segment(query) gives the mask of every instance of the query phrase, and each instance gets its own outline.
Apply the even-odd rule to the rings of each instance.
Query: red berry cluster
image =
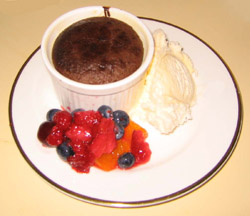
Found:
[[[74,170],[81,173],[88,173],[93,165],[94,166],[97,159],[104,155],[112,154],[118,148],[123,148],[119,145],[125,141],[121,140],[117,140],[117,124],[111,115],[105,117],[102,112],[90,110],[86,111],[81,110],[70,113],[66,111],[53,109],[48,112],[54,115],[48,117],[48,113],[47,115],[47,120],[40,125],[37,136],[44,146],[56,147],[58,153],[61,158],[69,163]],[[151,153],[147,143],[143,140],[145,139],[140,129],[133,134],[131,150],[133,161],[128,161],[129,157],[131,158],[131,155],[126,155],[119,160],[123,167],[130,167],[132,164],[137,165],[145,163],[149,160]],[[96,167],[100,167],[100,164]]]
[[[116,146],[116,142],[114,129],[115,125],[112,119],[103,118],[101,114],[97,111],[89,110],[91,111],[83,111],[75,112],[72,117],[72,114],[66,111],[59,111],[55,113],[51,121],[47,121],[41,124],[38,130],[38,138],[44,145],[49,146],[53,146],[58,147],[62,144],[66,142],[68,147],[71,147],[73,154],[66,158],[72,168],[79,172],[88,173],[90,169],[94,164],[95,159],[99,157],[105,153],[110,153]]]

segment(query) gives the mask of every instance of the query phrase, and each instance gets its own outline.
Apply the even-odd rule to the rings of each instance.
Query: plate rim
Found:
[[[146,200],[126,202],[126,201],[121,202],[117,201],[99,199],[80,194],[63,187],[52,180],[43,174],[32,162],[25,153],[18,138],[15,128],[12,113],[13,102],[13,98],[18,81],[22,74],[22,73],[26,66],[37,52],[41,49],[40,45],[33,51],[25,61],[19,70],[16,76],[12,85],[9,97],[8,113],[9,117],[9,122],[12,135],[18,148],[20,152],[23,157],[33,170],[49,183],[53,187],[61,192],[84,202],[101,206],[120,208],[136,208],[157,205],[169,202],[175,200],[188,194],[194,191],[204,185],[216,175],[221,170],[231,157],[238,143],[241,133],[243,122],[243,109],[242,96],[237,82],[231,70],[227,64],[214,48],[212,48],[209,44],[193,33],[183,28],[165,21],[160,20],[152,18],[143,17],[139,16],[139,18],[143,20],[147,20],[157,22],[171,26],[183,31],[199,40],[211,50],[220,60],[226,68],[228,73],[230,76],[234,85],[235,91],[236,91],[238,111],[238,116],[236,128],[230,144],[227,150],[219,161],[207,174],[203,176],[198,180],[190,185],[174,193],[164,196],[152,199]]]

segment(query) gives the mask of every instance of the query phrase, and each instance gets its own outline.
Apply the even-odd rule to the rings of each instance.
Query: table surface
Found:
[[[250,104],[250,99],[247,93],[250,89],[250,75],[248,67],[250,59],[250,2],[246,0],[235,1],[231,0],[216,0],[204,1],[192,0],[188,1],[176,0],[139,0],[135,1],[129,0],[87,0],[83,1],[77,0],[1,0],[0,5],[0,41],[1,47],[0,52],[1,70],[0,75],[1,89],[0,94],[1,101],[0,106],[1,110],[0,115],[0,143],[1,147],[0,168],[2,174],[0,180],[0,209],[1,215],[95,215],[185,215],[250,215],[250,208],[249,204],[250,190],[249,184],[250,180],[250,147],[249,143],[250,133],[250,116],[248,112]],[[172,202],[146,208],[130,209],[120,209],[97,206],[80,201],[63,194],[52,187],[37,174],[24,159],[18,149],[11,132],[8,113],[9,99],[11,88],[17,74],[23,64],[28,57],[40,44],[43,33],[49,24],[58,16],[68,11],[76,8],[91,5],[101,5],[117,7],[128,11],[138,16],[153,18],[169,22],[188,30],[204,40],[219,53],[229,66],[239,86],[241,92],[244,110],[244,121],[240,138],[236,148],[231,158],[219,173],[210,181],[194,192]]]

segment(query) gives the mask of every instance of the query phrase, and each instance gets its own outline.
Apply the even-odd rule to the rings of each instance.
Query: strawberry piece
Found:
[[[53,120],[59,128],[60,127],[63,131],[67,130],[69,126],[70,126],[72,121],[72,117],[70,113],[66,111],[61,111],[57,112],[53,117]]]
[[[134,166],[142,164],[144,164],[150,160],[151,155],[151,151],[147,142],[145,142],[145,137],[142,131],[138,130],[134,130],[133,134],[132,135],[131,148],[131,152],[135,157],[136,160]]]
[[[82,142],[89,143],[91,142],[93,138],[92,134],[92,130],[86,125],[79,125],[72,123],[68,130],[65,133],[66,136],[71,140],[75,142],[81,141]]]
[[[90,147],[91,152],[96,156],[94,157],[98,158],[105,153],[110,153],[115,149],[117,145],[115,135],[114,129],[115,125],[114,121],[112,119],[102,118],[100,123],[98,129],[96,136],[93,140],[90,146]]]
[[[56,125],[51,129],[51,130],[48,136],[47,135],[46,141],[49,145],[53,146],[57,146],[61,144],[63,140],[64,136],[62,129]]]

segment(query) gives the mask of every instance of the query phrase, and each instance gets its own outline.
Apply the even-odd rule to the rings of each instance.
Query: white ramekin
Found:
[[[89,17],[104,16],[104,7],[100,6],[90,6],[76,9],[65,14],[56,19],[46,30],[42,39],[41,47],[42,57],[45,65],[50,74],[61,106],[70,111],[78,108],[82,108],[87,110],[91,109],[95,110],[100,106],[105,104],[111,106],[114,110],[121,109],[127,111],[129,111],[138,100],[144,85],[145,77],[152,60],[154,51],[154,41],[151,32],[139,18],[125,11],[115,8],[110,7],[109,9],[110,17],[118,19],[128,24],[136,31],[143,43],[144,53],[143,62],[136,72],[124,79],[119,81],[107,84],[99,85],[83,84],[67,78],[60,74],[54,67],[52,60],[52,50],[54,42],[59,34],[70,25],[78,21]]]

